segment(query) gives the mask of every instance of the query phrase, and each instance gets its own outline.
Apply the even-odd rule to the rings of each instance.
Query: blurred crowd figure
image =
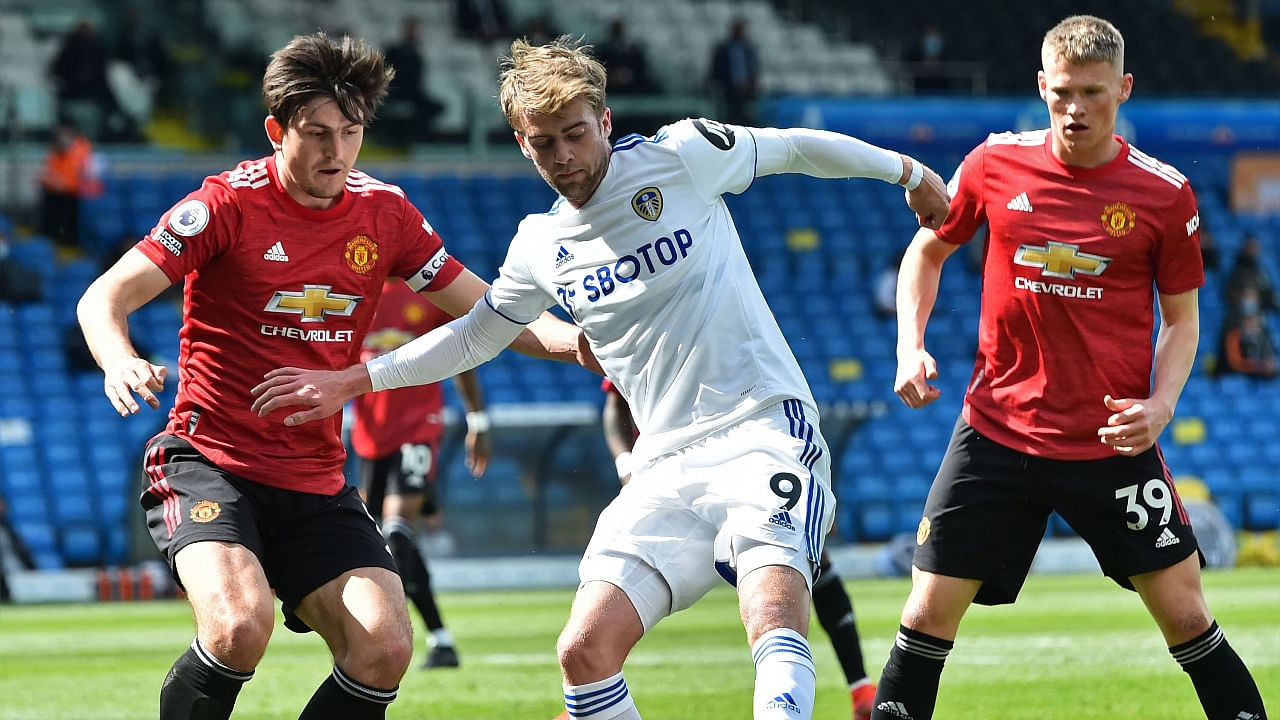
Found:
[[[71,249],[80,246],[79,227],[80,205],[82,199],[98,195],[101,191],[101,166],[90,140],[69,121],[64,120],[57,126],[40,176],[41,232],[52,239],[60,248]]]
[[[624,19],[619,16],[610,23],[608,36],[597,48],[597,56],[606,69],[609,92],[614,95],[645,94],[657,92],[659,88],[650,76],[645,48],[641,42],[628,36]]]
[[[436,119],[444,108],[443,104],[428,92],[426,83],[427,71],[426,60],[420,48],[420,20],[411,17],[404,20],[401,36],[396,42],[385,49],[384,56],[395,72],[387,100],[380,114],[381,127],[388,140],[398,145],[409,145],[415,142],[429,140],[434,134],[433,127]]]
[[[488,42],[510,39],[507,11],[501,0],[455,0],[455,26],[460,35]]]
[[[1224,295],[1227,313],[1220,333],[1215,375],[1238,374],[1261,378],[1273,378],[1280,374],[1280,364],[1266,315],[1280,310],[1276,295],[1275,283],[1268,269],[1263,246],[1257,236],[1249,235],[1245,239],[1224,285]]]
[[[737,18],[730,23],[728,36],[715,46],[712,57],[710,83],[721,104],[720,118],[732,124],[753,125],[755,118],[755,105],[759,90],[759,77],[760,67],[757,49],[747,32],[748,22],[742,18]]]

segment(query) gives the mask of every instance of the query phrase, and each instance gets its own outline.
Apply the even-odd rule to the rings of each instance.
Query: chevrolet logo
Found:
[[[276,291],[264,311],[302,315],[302,322],[323,322],[329,315],[346,317],[351,316],[362,297],[358,296],[332,293],[330,285],[314,285],[306,284],[302,292],[290,291]]]
[[[1014,262],[1020,265],[1040,268],[1044,276],[1073,279],[1077,274],[1100,276],[1112,260],[1106,257],[1080,252],[1077,245],[1052,241],[1048,241],[1045,247],[1020,246],[1015,255]]]

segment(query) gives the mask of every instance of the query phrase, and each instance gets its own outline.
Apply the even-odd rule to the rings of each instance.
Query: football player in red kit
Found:
[[[444,392],[439,382],[364,394],[355,399],[351,446],[358,458],[357,483],[367,507],[378,520],[404,584],[407,599],[418,609],[430,634],[430,649],[423,668],[456,667],[460,664],[451,634],[444,624],[431,586],[430,573],[417,543],[416,522],[420,514],[431,516],[441,511],[436,482],[444,430]],[[366,362],[454,319],[400,281],[387,281],[360,359]],[[467,412],[466,463],[476,478],[483,476],[489,457],[489,421],[475,370],[455,374],[454,383]]]
[[[951,183],[951,211],[941,229],[920,229],[903,258],[898,283],[898,368],[894,391],[913,409],[937,400],[937,364],[924,347],[925,327],[936,298],[942,263],[985,223],[989,230],[984,259],[978,358],[964,398],[963,409],[925,506],[917,536],[912,587],[893,649],[882,674],[872,719],[925,720],[932,717],[942,669],[968,605],[1014,602],[1038,548],[1050,512],[1056,510],[1089,543],[1105,575],[1140,595],[1176,660],[1190,677],[1209,720],[1258,720],[1266,717],[1258,688],[1209,611],[1202,593],[1198,544],[1155,441],[1168,423],[1192,366],[1198,342],[1197,290],[1204,282],[1195,197],[1185,176],[1113,134],[1119,106],[1130,96],[1134,79],[1123,71],[1124,40],[1113,24],[1093,16],[1072,16],[1051,29],[1043,40],[1039,91],[1049,110],[1050,129],[992,135],[966,157]],[[1156,303],[1162,320],[1152,348]]]
[[[411,630],[402,585],[378,528],[353,488],[345,486],[339,416],[294,427],[251,411],[252,390],[268,371],[281,363],[338,369],[356,363],[386,277],[400,278],[452,315],[466,314],[488,286],[447,253],[440,238],[400,189],[353,169],[365,133],[394,73],[378,52],[357,41],[318,34],[297,37],[273,55],[264,75],[265,129],[275,153],[214,176],[163,215],[153,230],[88,288],[76,309],[87,343],[105,374],[104,393],[123,417],[140,411],[140,401],[155,409],[169,370],[140,358],[128,339],[128,315],[173,283],[185,280],[176,401],[166,429],[148,443],[144,464],[151,482],[142,498],[152,536],[189,596],[198,635],[166,676],[160,695],[161,720],[227,718],[240,689],[262,659],[273,628],[273,589],[283,604],[286,628],[319,632],[333,654],[333,668],[301,713],[302,718],[382,718],[411,659]],[[578,358],[578,329],[548,317],[515,345],[542,357]]]

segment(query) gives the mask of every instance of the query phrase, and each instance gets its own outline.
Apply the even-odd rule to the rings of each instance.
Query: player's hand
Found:
[[[160,403],[155,393],[162,391],[168,372],[166,367],[153,364],[144,359],[136,357],[130,357],[119,362],[110,364],[104,367],[104,393],[120,416],[127,417],[140,411],[140,406],[134,396],[135,394],[152,409],[159,409]]]
[[[484,432],[468,432],[465,441],[466,458],[465,463],[474,478],[479,478],[484,475],[491,455],[490,431]]]
[[[894,391],[909,408],[917,409],[929,404],[940,396],[940,389],[928,383],[938,377],[937,362],[930,353],[922,348],[899,354]]]
[[[1115,399],[1108,394],[1104,398],[1104,404],[1113,414],[1108,417],[1107,425],[1097,430],[1101,442],[1121,455],[1135,456],[1151,448],[1172,418],[1172,409],[1149,398],[1140,400],[1131,398]]]
[[[337,371],[309,370],[295,367],[278,368],[267,373],[263,382],[251,389],[251,393],[255,398],[251,409],[261,418],[277,410],[292,406],[303,406],[310,409],[288,415],[284,420],[285,425],[294,426],[328,417],[339,411],[348,400],[373,388],[364,364]]]
[[[945,183],[938,174],[928,167],[923,165],[923,175],[920,185],[914,190],[905,191],[907,205],[916,213],[919,226],[933,230],[940,229],[948,214],[950,198]]]

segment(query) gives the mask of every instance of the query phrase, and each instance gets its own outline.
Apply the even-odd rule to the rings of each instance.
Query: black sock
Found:
[[[823,572],[813,586],[812,599],[819,622],[830,639],[849,686],[867,677],[855,617],[850,599],[839,576],[833,571],[828,570]]]
[[[388,705],[396,698],[398,688],[380,690],[363,685],[351,679],[335,665],[330,675],[318,688],[300,715],[298,720],[377,720],[385,717]]]
[[[176,660],[164,681],[160,695],[160,720],[224,720],[230,716],[237,696],[243,684],[253,676],[253,671],[236,671],[220,663],[201,646],[197,638],[183,655]]]
[[[895,644],[886,663],[877,690],[871,720],[928,720],[932,718],[938,692],[940,677],[946,658],[954,643],[900,626]]]
[[[1215,621],[1206,632],[1192,640],[1169,648],[1171,654],[1190,677],[1208,720],[1267,720],[1259,690],[1248,669],[1226,640],[1218,625]]]
[[[411,527],[401,518],[390,518],[384,522],[383,531],[401,576],[406,595],[421,614],[429,631],[441,629],[444,625],[434,598],[430,582],[430,575],[416,542],[416,535]]]

